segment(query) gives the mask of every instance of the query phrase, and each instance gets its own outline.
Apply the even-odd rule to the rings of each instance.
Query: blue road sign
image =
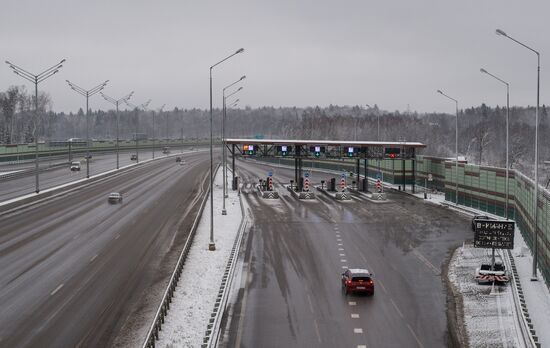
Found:
[[[380,180],[381,178],[380,173],[377,173],[376,175],[376,179]]]
[[[304,177],[307,178],[309,177],[309,172],[304,172]]]
[[[274,176],[273,175],[272,171],[268,171],[267,175],[270,177]]]
[[[345,178],[346,177],[346,173],[342,173],[341,176],[341,178]]]

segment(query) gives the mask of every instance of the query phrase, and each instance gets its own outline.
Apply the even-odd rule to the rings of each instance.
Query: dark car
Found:
[[[182,160],[182,158],[178,156],[177,158],[176,156],[176,162],[181,162]]]
[[[137,160],[137,158],[138,158],[136,154],[132,154],[130,159],[133,160]]]
[[[341,279],[342,289],[345,294],[356,293],[365,293],[370,295],[374,295],[374,283],[373,276],[368,270],[364,269],[347,269],[342,275]]]
[[[122,203],[122,194],[117,192],[112,192],[114,193],[110,193],[108,197],[108,202],[113,204]]]
[[[472,231],[475,231],[475,224],[476,220],[492,220],[489,216],[485,215],[475,215],[473,218],[471,223],[472,227]]]

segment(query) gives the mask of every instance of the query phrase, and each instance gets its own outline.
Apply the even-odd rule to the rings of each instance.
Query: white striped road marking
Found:
[[[114,239],[117,240],[120,236],[120,234],[117,235],[117,237],[116,235]]]
[[[357,305],[356,304],[356,302],[352,301],[348,301],[348,305],[353,306]]]
[[[314,310],[311,299],[309,295],[310,294],[307,294],[308,304],[309,302],[310,310],[313,314],[314,312]]]
[[[344,249],[342,248],[338,248],[339,251],[344,251]]]
[[[387,291],[381,280],[378,279],[377,281],[380,285],[382,287],[383,291],[387,293]]]
[[[345,257],[345,254],[341,253],[342,254],[338,254],[340,255],[338,256]]]
[[[357,348],[367,348],[367,345],[358,345]]]
[[[413,330],[408,323],[407,326],[411,333],[414,337],[416,341],[421,348],[424,348],[423,344],[422,344]]]
[[[347,262],[347,260],[345,259],[341,259],[340,262]]]
[[[436,267],[426,258],[418,251],[414,249],[413,250],[413,254],[423,263],[434,272],[434,274],[439,276],[440,274],[440,272],[438,268]]]
[[[360,317],[359,314],[353,313],[351,314],[351,318],[356,319],[358,319]]]
[[[343,265],[342,268],[342,269],[346,269],[349,267],[347,265]]]
[[[322,342],[319,329],[318,325],[316,320],[314,318],[314,324],[316,333],[319,343],[321,343]]]
[[[53,290],[50,294],[50,296],[56,295],[54,294],[57,293],[64,285],[62,282],[60,285]]]
[[[343,246],[343,244],[341,243],[337,243],[338,246]]]
[[[90,263],[91,263],[97,258],[98,254],[96,254],[90,259]]]
[[[400,318],[404,318],[404,316],[397,306],[393,300],[393,299],[390,298],[390,300],[394,307],[397,310],[398,314],[402,317]]]
[[[337,242],[342,242],[342,239],[341,238],[337,238]]]
[[[354,328],[354,333],[360,334],[363,333],[363,329],[361,328]]]

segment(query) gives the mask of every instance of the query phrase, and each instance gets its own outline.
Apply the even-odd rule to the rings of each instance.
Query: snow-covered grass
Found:
[[[234,241],[237,236],[242,216],[238,193],[229,189],[226,204],[227,215],[221,215],[222,207],[222,181],[223,175],[220,167],[215,178],[214,187],[214,239],[216,247],[216,251],[209,251],[208,246],[210,238],[210,201],[207,202],[186,261],[165,322],[159,335],[158,347],[200,347],[212,312],[223,275]],[[232,182],[229,175],[228,182]]]
[[[512,289],[510,284],[502,286],[478,285],[474,279],[475,269],[484,261],[490,260],[490,252],[486,249],[475,249],[470,243],[456,250],[450,262],[448,274],[449,279],[462,298],[464,323],[470,347],[522,347],[521,332],[517,322]]]

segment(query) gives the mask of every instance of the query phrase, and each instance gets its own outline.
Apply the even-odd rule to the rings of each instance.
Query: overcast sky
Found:
[[[454,104],[435,92],[438,88],[458,99],[462,108],[483,103],[505,105],[505,87],[479,71],[480,66],[511,83],[511,105],[536,105],[536,55],[506,38],[495,35],[495,29],[499,28],[541,52],[541,104],[549,101],[550,45],[548,22],[550,1],[508,0],[408,0],[392,1],[344,0],[209,1],[69,0],[2,0],[0,15],[0,58],[37,73],[65,57],[67,61],[60,73],[42,83],[38,88],[51,94],[55,111],[75,111],[84,105],[84,98],[67,88],[66,78],[87,89],[107,79],[111,80],[105,92],[114,97],[121,97],[134,89],[136,105],[152,98],[151,107],[209,107],[208,70],[210,66],[242,46],[246,51],[214,69],[214,106],[221,106],[221,88],[244,75],[248,76],[239,95],[241,106],[312,106],[377,104],[385,110],[410,110],[454,112]],[[3,64],[0,68],[0,90],[4,91],[11,85],[25,85],[30,92],[34,88]],[[91,109],[110,107],[99,95],[91,99]]]

